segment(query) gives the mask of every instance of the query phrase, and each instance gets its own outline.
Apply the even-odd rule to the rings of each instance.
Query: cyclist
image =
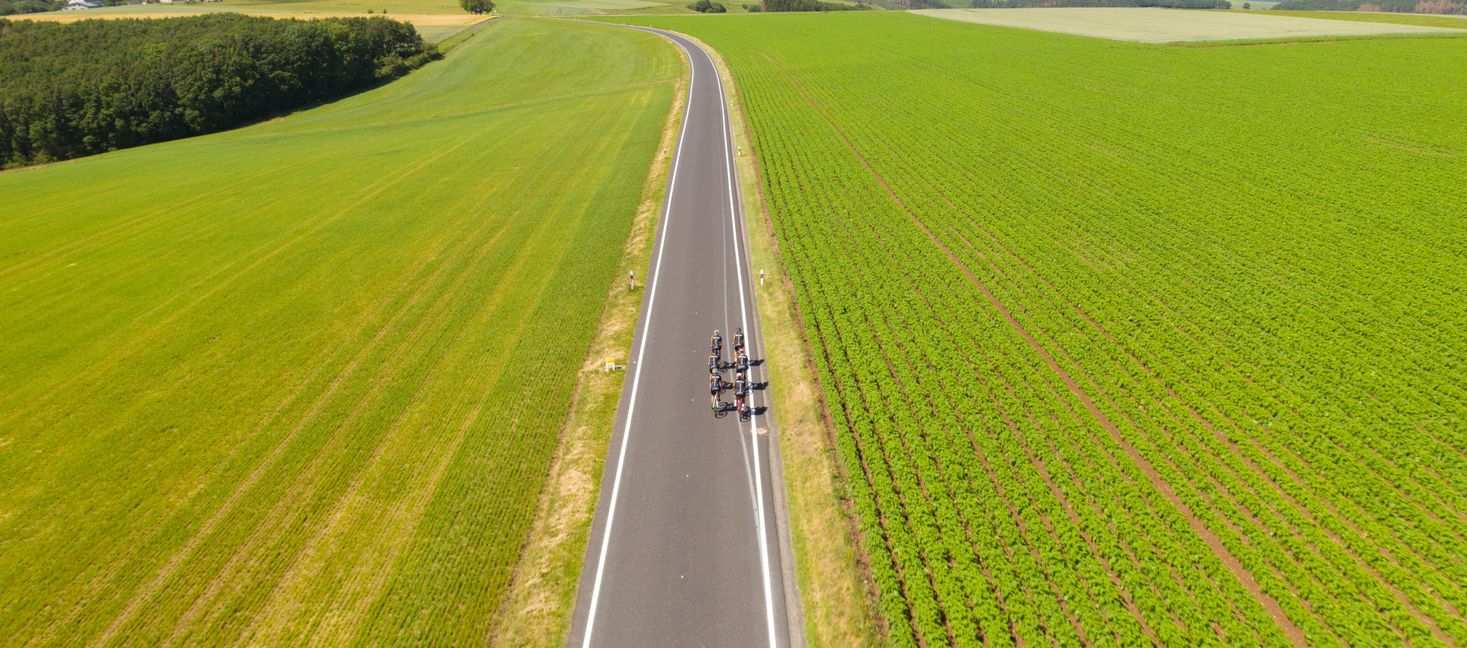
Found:
[[[720,394],[723,388],[721,376],[720,374],[715,373],[709,376],[710,404],[715,409],[720,409],[722,405],[720,398]]]
[[[721,369],[720,357],[716,354],[710,354],[708,360],[708,365],[709,373],[715,375],[720,373]]]
[[[749,360],[747,354],[741,349],[738,354],[735,364],[737,371],[741,373],[747,373],[749,366]]]
[[[738,373],[734,385],[734,390],[736,406],[737,410],[743,414],[746,410],[746,405],[745,400],[748,389],[748,384],[742,373]]]
[[[740,327],[735,330],[733,346],[736,352],[742,352],[745,345],[745,337],[741,327]]]
[[[710,348],[712,354],[721,355],[722,337],[719,330],[715,330],[710,339]]]

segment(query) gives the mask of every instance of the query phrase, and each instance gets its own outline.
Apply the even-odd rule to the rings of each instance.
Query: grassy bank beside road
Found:
[[[483,641],[496,622],[612,282],[673,97],[679,64],[674,52],[649,34],[546,21],[515,20],[490,26],[437,62],[397,82],[343,101],[257,126],[0,175],[0,468],[0,643],[55,645],[137,643],[467,643]]]

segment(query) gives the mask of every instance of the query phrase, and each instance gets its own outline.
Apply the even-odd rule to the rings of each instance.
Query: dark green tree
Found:
[[[141,20],[89,20],[67,25],[52,22],[0,20],[0,168],[58,160],[221,130],[331,99],[372,86],[402,74],[437,56],[435,47],[425,44],[411,25],[382,18],[338,18],[309,21],[282,20],[222,13],[196,17]]]
[[[467,12],[474,14],[484,14],[492,12],[494,8],[494,3],[490,0],[459,0],[460,7]]]

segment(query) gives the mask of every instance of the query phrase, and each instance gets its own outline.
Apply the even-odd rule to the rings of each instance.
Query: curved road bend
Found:
[[[766,404],[765,392],[754,392],[755,417],[742,423],[734,413],[715,421],[708,405],[706,358],[711,330],[722,330],[727,361],[734,327],[744,327],[752,360],[763,358],[742,214],[727,114],[718,74],[708,54],[693,42],[671,33],[648,29],[671,40],[687,55],[691,70],[688,97],[657,241],[644,290],[644,298],[581,577],[569,647],[790,646],[791,636],[786,601],[786,568],[775,510],[775,491],[783,482],[771,473],[773,421],[756,410]],[[764,366],[751,368],[751,381],[764,382]]]

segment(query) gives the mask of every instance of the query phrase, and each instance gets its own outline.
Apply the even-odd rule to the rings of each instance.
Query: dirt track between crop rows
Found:
[[[849,138],[788,72],[771,58],[766,57],[770,64],[781,71],[813,111],[820,115],[831,127],[865,168],[871,173],[895,204],[901,208],[926,236],[963,274],[1064,384],[1071,394],[1081,402],[1093,420],[1108,432],[1113,442],[1122,449],[1137,467],[1187,522],[1214,554],[1265,609],[1294,645],[1302,647],[1308,645],[1302,630],[1288,618],[1277,601],[1263,590],[1255,577],[1223,544],[1217,534],[1207,527],[1139,451],[1122,436],[1116,424],[1100,410],[1091,397],[1014,316],[1011,312],[958,256],[911,210],[883,177],[865,158]],[[1035,462],[1034,469],[1043,472],[1043,466]]]

